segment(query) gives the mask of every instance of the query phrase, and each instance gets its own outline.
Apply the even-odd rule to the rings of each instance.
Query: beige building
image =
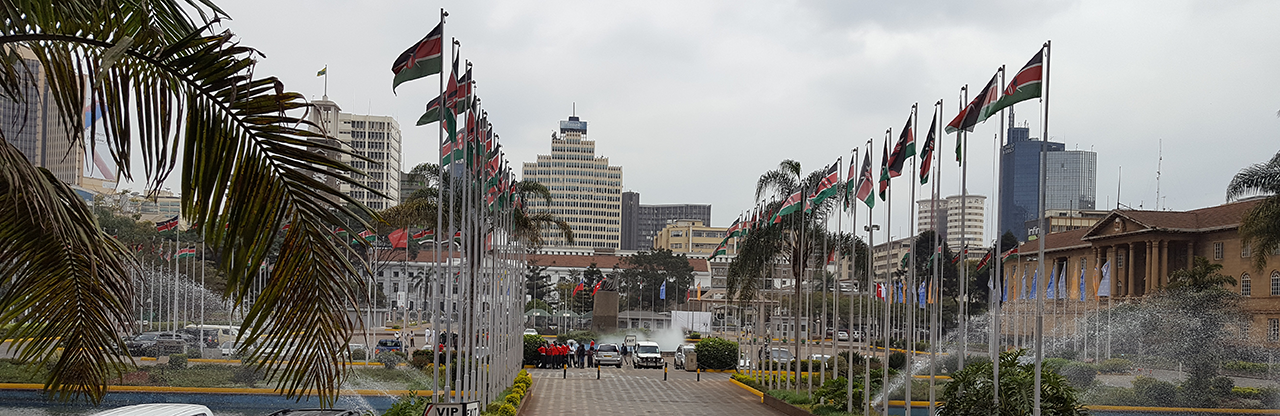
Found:
[[[522,180],[539,183],[547,187],[552,197],[550,204],[539,198],[525,201],[527,209],[533,212],[548,212],[569,223],[574,233],[574,246],[586,248],[619,248],[621,240],[621,217],[622,167],[610,166],[608,158],[596,155],[594,140],[586,140],[587,123],[572,115],[568,120],[560,121],[560,134],[551,138],[551,155],[537,155],[537,162],[524,162],[522,173]],[[542,235],[547,247],[564,247],[568,245],[558,232],[547,230]]]
[[[933,200],[921,200],[917,202],[917,234],[926,230],[933,229],[935,217],[939,219],[939,232],[949,248],[958,253],[966,243],[970,248],[969,258],[980,258],[984,251],[973,248],[990,245],[985,237],[985,222],[984,218],[986,197],[981,195],[954,195],[937,201],[936,212]]]
[[[724,240],[728,228],[722,227],[712,227],[704,225],[702,221],[694,220],[679,220],[668,223],[654,238],[654,249],[668,249],[676,253],[700,254],[709,255],[714,253],[720,242]],[[737,238],[731,238],[727,244],[726,255],[736,254],[736,248]]]
[[[342,112],[337,103],[327,100],[327,95],[324,99],[313,101],[316,107],[310,114],[310,120],[320,126],[320,130],[334,137],[337,141],[325,141],[331,145],[337,145],[356,154],[370,158],[372,162],[355,159],[348,156],[337,156],[338,159],[369,175],[356,178],[370,188],[384,194],[386,198],[372,192],[346,185],[341,185],[331,178],[327,182],[339,188],[341,192],[375,210],[384,210],[400,203],[401,164],[401,132],[397,121],[390,116],[362,115]]]

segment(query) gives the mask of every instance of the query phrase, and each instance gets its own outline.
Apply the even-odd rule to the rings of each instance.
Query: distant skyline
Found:
[[[752,207],[756,179],[784,159],[798,159],[807,173],[843,156],[846,173],[850,150],[873,138],[876,169],[886,127],[898,132],[915,102],[921,105],[917,141],[923,141],[934,101],[944,99],[944,122],[956,114],[960,86],[980,89],[1002,63],[1015,72],[1047,40],[1054,41],[1050,67],[1050,140],[1097,152],[1097,208],[1114,209],[1118,184],[1123,204],[1155,209],[1157,165],[1160,169],[1161,208],[1187,210],[1224,203],[1227,182],[1243,167],[1268,160],[1280,147],[1280,78],[1272,74],[1280,62],[1280,37],[1273,35],[1280,3],[1263,1],[1214,2],[1202,1],[981,1],[958,3],[938,0],[890,3],[868,1],[600,2],[546,1],[438,2],[230,1],[217,2],[233,19],[220,24],[266,55],[254,72],[279,76],[288,88],[319,100],[324,86],[316,71],[328,66],[329,97],[351,113],[393,115],[403,127],[405,169],[437,158],[435,126],[412,126],[438,88],[435,76],[401,85],[392,96],[390,63],[436,24],[441,6],[450,12],[444,35],[461,41],[461,57],[473,62],[478,92],[514,166],[548,152],[550,134],[577,106],[577,115],[589,122],[598,153],[624,168],[624,189],[641,192],[644,204],[712,203],[714,226],[725,226]],[[992,118],[970,135],[969,192],[993,197],[995,133],[1006,124]],[[906,220],[908,178],[894,179],[894,238],[911,233],[915,223]],[[959,194],[958,171],[952,157],[955,135],[945,135],[937,150],[943,154],[943,196]],[[1041,136],[1041,110],[1036,100],[1016,105],[1019,124],[1028,123],[1033,137]],[[879,203],[875,221],[883,225],[883,202]],[[862,208],[857,223],[867,223]]]

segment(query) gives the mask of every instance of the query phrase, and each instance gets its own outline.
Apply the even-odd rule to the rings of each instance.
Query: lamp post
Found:
[[[873,274],[874,248],[874,232],[880,230],[880,226],[873,224],[865,225],[863,230],[867,231],[868,239],[868,254],[869,258],[867,264],[867,284],[866,286],[869,290],[872,286]],[[870,372],[869,374],[870,365],[869,356],[864,366],[863,395],[863,414],[870,414]],[[863,332],[863,338],[865,342],[870,343],[870,325],[866,325],[866,329]],[[870,304],[865,298],[863,303],[866,305],[866,318],[870,319]],[[852,389],[850,384],[848,394],[851,395]],[[867,352],[871,351],[868,345]]]

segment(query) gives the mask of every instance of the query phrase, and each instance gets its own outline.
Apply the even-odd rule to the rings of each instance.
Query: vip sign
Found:
[[[451,403],[429,404],[426,408],[423,416],[480,416],[480,406],[479,402],[468,402],[466,403]]]

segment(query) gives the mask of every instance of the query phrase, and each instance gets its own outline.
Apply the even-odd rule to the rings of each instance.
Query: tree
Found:
[[[62,128],[75,145],[85,145],[85,96],[105,114],[92,128],[106,135],[109,155],[121,169],[121,178],[143,184],[148,195],[159,191],[181,157],[180,186],[182,216],[188,223],[207,224],[205,238],[227,280],[227,296],[237,305],[253,299],[244,319],[245,342],[278,336],[299,339],[297,353],[258,353],[257,365],[291,398],[316,391],[323,405],[332,404],[345,377],[339,356],[328,352],[343,349],[356,322],[344,312],[360,291],[358,262],[351,261],[349,247],[332,237],[339,214],[354,214],[345,204],[356,202],[338,190],[341,185],[376,193],[354,178],[361,174],[340,159],[369,160],[339,147],[302,116],[310,106],[299,93],[286,92],[278,79],[254,75],[259,52],[236,41],[230,31],[214,32],[210,26],[227,15],[210,1],[22,0],[1,5],[6,18],[0,25],[0,97],[20,103],[35,71],[42,71],[49,87],[49,99],[61,113],[46,128]],[[127,301],[134,296],[129,273],[138,264],[124,245],[102,230],[85,201],[47,170],[34,167],[8,140],[18,132],[0,130],[0,259],[0,274],[9,282],[0,298],[0,324],[10,325],[17,357],[49,369],[44,388],[64,398],[83,395],[95,401],[102,399],[107,380],[118,377],[133,364],[110,352],[124,349],[116,328],[131,320]],[[266,291],[250,294],[251,281],[279,238],[279,254]]]
[[[1280,252],[1280,151],[1270,161],[1245,168],[1235,175],[1227,190],[1227,200],[1234,200],[1256,195],[1264,195],[1268,196],[1247,212],[1241,220],[1239,231],[1243,244],[1250,247],[1254,253],[1253,258],[1254,267],[1260,271],[1266,266],[1269,255]]]
[[[643,308],[647,305],[651,310],[658,311],[666,310],[669,303],[685,303],[684,296],[692,285],[694,269],[684,254],[674,254],[670,249],[657,249],[637,252],[633,255],[625,257],[619,275],[619,291],[625,294],[624,304],[629,308]],[[666,299],[662,299],[660,291],[663,283],[666,283]]]
[[[959,371],[953,374],[951,382],[947,383],[940,399],[943,403],[938,409],[939,416],[1020,416],[1033,414],[1035,365],[1034,361],[1020,359],[1026,350],[1001,352],[999,384],[1000,398],[999,408],[992,412],[993,398],[993,366],[990,360],[979,360],[972,362]],[[1080,402],[1074,389],[1066,379],[1045,366],[1041,372],[1041,414],[1049,416],[1084,416],[1089,413]]]
[[[1247,324],[1247,317],[1238,305],[1239,295],[1224,286],[1237,283],[1233,277],[1221,274],[1222,265],[1211,263],[1206,258],[1196,256],[1191,268],[1178,270],[1170,274],[1169,285],[1144,301],[1136,315],[1142,343],[1149,348],[1148,353],[1159,355],[1182,363],[1189,377],[1182,383],[1187,406],[1213,407],[1217,398],[1212,394],[1213,380],[1218,374],[1218,370],[1231,352],[1240,350],[1229,345],[1235,339],[1227,339],[1233,328],[1244,328]]]

